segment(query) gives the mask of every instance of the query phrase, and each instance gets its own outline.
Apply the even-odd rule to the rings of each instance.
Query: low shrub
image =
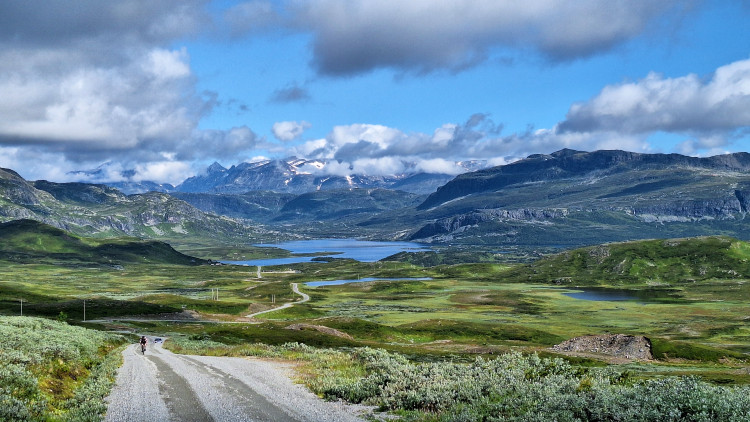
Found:
[[[125,340],[121,336],[69,325],[63,322],[29,317],[0,317],[0,338],[4,339],[0,353],[0,421],[46,421],[50,419],[72,421],[100,421],[105,410],[103,399],[109,393],[119,362],[119,354],[108,353]]]
[[[471,364],[444,362],[414,363],[402,355],[380,349],[360,348],[346,350],[320,349],[296,343],[273,346],[261,344],[227,345],[210,341],[194,341],[176,338],[169,346],[175,352],[229,356],[254,356],[292,359],[304,362],[298,369],[302,381],[314,392],[330,400],[343,400],[377,406],[382,410],[394,411],[414,421],[491,421],[544,422],[548,421],[611,422],[722,422],[727,421],[750,422],[750,387],[732,387],[714,386],[694,377],[666,377],[658,379],[634,381],[610,367],[583,368],[574,366],[560,358],[544,358],[512,352],[490,360],[478,358]]]
[[[733,388],[712,386],[694,377],[671,377],[632,383],[612,368],[577,369],[561,359],[542,359],[535,355],[524,356],[519,353],[509,353],[492,360],[478,359],[469,365],[447,362],[415,364],[396,354],[366,348],[356,350],[352,356],[365,370],[366,376],[352,381],[318,387],[316,391],[329,399],[339,399],[378,406],[383,410],[412,412],[420,420],[459,421],[675,421],[750,421],[750,387]]]

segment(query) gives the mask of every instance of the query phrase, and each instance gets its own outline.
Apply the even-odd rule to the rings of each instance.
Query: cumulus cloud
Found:
[[[554,129],[529,130],[525,132],[500,136],[501,125],[495,124],[486,114],[475,114],[461,124],[444,124],[432,133],[406,133],[395,128],[380,125],[358,124],[335,127],[325,138],[312,140],[290,148],[288,153],[300,156],[328,160],[328,165],[318,168],[309,168],[310,172],[320,174],[349,175],[353,174],[380,175],[421,172],[428,173],[459,174],[468,170],[456,162],[477,160],[487,166],[506,164],[534,153],[548,153],[564,148],[593,151],[599,149],[624,149],[634,151],[649,151],[646,134],[622,134],[614,132],[580,133],[562,133]]]
[[[64,150],[72,159],[82,159],[109,151],[123,151],[139,148],[150,148],[155,146],[151,140],[161,140],[168,143],[189,135],[195,125],[200,99],[186,96],[183,91],[190,84],[185,52],[153,49],[127,65],[107,68],[82,67],[54,78],[31,74],[14,75],[0,72],[0,90],[6,94],[0,97],[0,143],[20,145],[46,145],[51,149]],[[38,57],[32,54],[27,63],[35,61]],[[0,61],[8,56],[0,51]]]
[[[274,137],[278,140],[286,142],[294,140],[303,134],[305,130],[306,130],[313,126],[307,121],[296,122],[298,121],[284,121],[274,123],[272,130]]]
[[[0,2],[0,101],[0,146],[6,151],[17,151],[15,168],[25,167],[31,177],[43,176],[63,180],[59,173],[97,165],[114,159],[131,169],[140,164],[139,170],[156,177],[171,178],[180,172],[157,169],[185,169],[184,161],[200,157],[226,157],[257,145],[258,137],[247,126],[224,131],[197,130],[198,121],[218,103],[215,94],[197,94],[188,51],[170,46],[177,39],[211,28],[212,20],[204,9],[209,0],[124,0],[115,2],[50,0],[41,4],[20,0]],[[54,157],[54,162],[59,164],[60,172],[27,161],[23,151],[37,156]],[[114,167],[109,167],[110,174],[101,174],[106,180],[118,177]]]
[[[136,165],[135,169],[135,173],[130,179],[135,182],[148,181],[158,181],[164,183],[179,184],[192,174],[192,169],[189,163],[176,161],[162,161],[160,162],[152,162]]]
[[[339,76],[358,74],[380,68],[390,68],[402,71],[422,73],[440,69],[459,71],[484,62],[496,51],[509,49],[534,50],[550,61],[566,61],[606,52],[654,27],[678,20],[697,0],[655,0],[644,2],[621,0],[602,1],[594,0],[530,0],[522,2],[506,0],[478,0],[464,1],[442,0],[320,0],[316,1],[286,0],[273,18],[289,28],[312,33],[313,64],[320,74]],[[261,15],[270,20],[267,1],[249,1],[241,6],[252,11],[247,19],[251,28]],[[232,19],[234,27],[239,29],[243,14],[238,14]]]
[[[738,61],[718,68],[709,79],[704,79],[695,74],[674,78],[666,78],[656,73],[651,73],[643,79],[604,87],[599,94],[585,102],[576,103],[571,106],[564,121],[556,129],[561,133],[614,132],[633,135],[663,132],[685,134],[697,138],[685,142],[679,147],[681,151],[690,153],[702,149],[715,149],[725,145],[739,132],[750,127],[750,59]]]

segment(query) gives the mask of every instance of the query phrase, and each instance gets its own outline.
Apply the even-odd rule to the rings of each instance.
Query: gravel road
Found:
[[[310,300],[310,296],[306,294],[299,291],[297,283],[291,283],[292,288],[293,292],[301,296],[303,298],[296,302],[287,303],[279,307],[274,308],[258,312],[244,316],[247,318],[252,318],[258,315],[264,314],[270,312],[276,311],[288,308],[296,304],[304,303]]]
[[[330,421],[334,422],[365,421],[359,415],[370,411],[368,407],[349,405],[338,402],[325,402],[301,385],[293,383],[289,377],[290,365],[272,361],[257,359],[177,355],[162,348],[160,344],[150,343],[145,355],[141,355],[139,345],[134,345],[123,352],[124,362],[118,374],[116,385],[108,399],[107,422],[133,421],[180,421],[191,422],[214,421],[294,421],[305,422]]]

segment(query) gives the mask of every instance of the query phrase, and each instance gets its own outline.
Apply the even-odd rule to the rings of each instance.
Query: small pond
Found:
[[[574,292],[562,293],[566,296],[577,299],[593,301],[627,301],[650,302],[669,302],[679,300],[679,296],[675,290],[666,290],[648,289],[644,290],[603,288],[591,287],[580,288],[576,287]],[[568,291],[574,289],[564,289]]]
[[[294,254],[332,253],[328,255],[321,255],[339,258],[348,258],[363,262],[375,262],[394,254],[405,251],[412,252],[429,250],[428,246],[412,242],[387,242],[365,241],[353,239],[320,239],[316,240],[293,241],[275,244],[255,245],[261,247],[274,247],[288,250]],[[286,265],[304,262],[311,262],[315,256],[298,256],[283,258],[265,259],[242,261],[221,261],[225,263],[241,265],[258,266]]]
[[[433,280],[429,277],[417,278],[376,278],[368,277],[368,278],[341,280],[322,281],[310,282],[305,283],[306,286],[314,287],[336,285],[340,285],[350,283],[377,281],[416,281]]]

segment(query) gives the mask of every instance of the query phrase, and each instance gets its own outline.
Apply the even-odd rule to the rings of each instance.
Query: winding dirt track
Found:
[[[302,386],[292,382],[288,375],[290,366],[280,363],[257,359],[176,355],[151,342],[144,356],[136,344],[123,351],[124,363],[118,374],[117,383],[108,399],[107,422],[135,421],[184,421],[188,422],[217,421],[297,421],[302,422],[333,421],[349,422],[365,421],[358,415],[370,409],[360,406],[354,406],[336,402],[325,402]]]
[[[287,303],[279,307],[274,308],[263,311],[257,312],[246,316],[246,318],[252,318],[258,315],[279,310],[284,309],[291,307],[296,304],[300,304],[309,301],[310,299],[309,295],[306,294],[299,291],[297,283],[291,283],[292,288],[293,292],[301,296],[302,296],[302,300],[296,301],[298,302],[293,302]]]

